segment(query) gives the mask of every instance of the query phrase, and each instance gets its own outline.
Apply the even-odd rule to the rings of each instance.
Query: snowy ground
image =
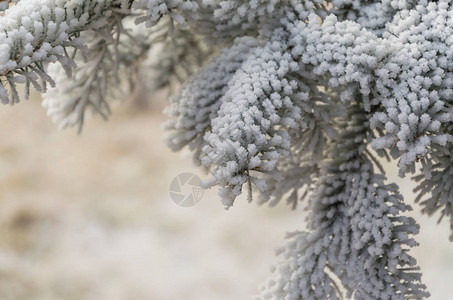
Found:
[[[0,137],[0,299],[11,300],[61,300],[124,300],[160,300],[251,299],[260,284],[268,277],[270,265],[277,261],[273,251],[283,244],[284,232],[303,229],[304,212],[289,210],[284,204],[272,209],[247,203],[246,199],[239,199],[230,211],[225,211],[219,201],[215,191],[207,191],[198,205],[191,208],[179,208],[170,199],[169,186],[172,179],[180,173],[191,172],[205,178],[203,173],[192,165],[190,155],[174,154],[162,143],[160,125],[164,119],[158,105],[151,110],[137,109],[130,105],[116,107],[113,117],[106,123],[97,118],[89,120],[81,136],[72,130],[58,131],[47,118],[37,99],[13,107],[3,106],[0,110],[0,119],[3,126]],[[445,300],[453,293],[453,245],[448,242],[449,229],[447,224],[435,225],[437,220],[415,215],[423,227],[419,239],[422,245],[413,251],[424,271],[424,279],[433,295],[431,299]],[[403,193],[410,196],[411,185],[404,183]]]

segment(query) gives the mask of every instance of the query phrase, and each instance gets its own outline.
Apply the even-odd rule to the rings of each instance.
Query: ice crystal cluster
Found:
[[[14,104],[27,97],[31,87],[43,93],[43,104],[49,115],[60,127],[75,126],[81,130],[87,110],[108,118],[110,101],[122,97],[121,92],[140,83],[152,90],[176,86],[166,111],[171,119],[164,125],[169,146],[176,151],[186,147],[193,151],[195,161],[212,175],[206,186],[218,186],[222,202],[227,209],[243,191],[251,200],[274,205],[284,198],[293,207],[303,204],[310,209],[306,231],[289,234],[289,242],[281,251],[281,261],[260,291],[259,299],[288,300],[311,299],[423,299],[429,297],[418,266],[408,249],[417,245],[418,224],[406,214],[412,202],[420,203],[424,212],[448,218],[453,228],[453,5],[450,0],[383,0],[379,1],[357,0],[135,0],[0,0],[0,99],[5,104]],[[416,199],[403,199],[396,185],[387,183],[381,159],[395,160],[401,176],[413,177],[418,183]]]

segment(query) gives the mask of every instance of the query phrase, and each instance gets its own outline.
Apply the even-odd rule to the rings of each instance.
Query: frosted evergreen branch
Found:
[[[222,98],[228,89],[228,83],[237,70],[247,58],[251,50],[258,46],[258,42],[252,38],[242,38],[237,40],[231,48],[225,50],[211,62],[185,83],[176,96],[172,97],[171,102],[171,106],[167,108],[167,113],[172,116],[176,117],[176,120],[171,120],[166,123],[165,127],[170,132],[167,138],[170,147],[174,150],[178,150],[187,145],[190,145],[191,149],[195,150],[195,160],[201,162],[201,150],[205,144],[204,137],[205,133],[211,128],[211,120],[215,118],[222,102]]]
[[[94,30],[102,28],[110,15],[115,11],[125,12],[130,8],[131,0],[80,1],[72,0],[68,1],[56,0],[22,0],[16,5],[7,10],[5,14],[0,20],[0,97],[3,103],[15,103],[20,100],[16,88],[16,83],[26,83],[27,90],[31,83],[39,91],[46,91],[46,84],[55,85],[54,80],[44,72],[43,63],[58,61],[69,74],[75,66],[71,57],[67,53],[66,48],[83,49],[83,43],[79,36],[80,31],[89,29]],[[4,85],[9,85],[11,91],[9,95]]]
[[[369,139],[368,117],[362,109],[352,108],[348,110],[348,120],[343,128],[341,137],[333,149],[336,154],[323,168],[312,203],[312,214],[310,220],[311,232],[295,233],[283,251],[284,261],[276,267],[274,276],[263,288],[261,299],[341,299],[342,295],[334,282],[339,281],[346,292],[348,298],[361,299],[423,299],[429,295],[421,281],[421,275],[414,259],[406,250],[417,245],[412,236],[418,233],[418,226],[412,218],[400,215],[411,208],[402,202],[402,198],[395,185],[384,184],[385,177],[374,173],[371,163],[365,155],[365,146]]]
[[[425,160],[432,144],[444,145],[453,139],[450,134],[440,131],[440,125],[451,121],[451,108],[447,101],[451,96],[450,73],[445,69],[450,41],[446,40],[449,35],[439,34],[439,28],[444,28],[447,33],[453,28],[445,25],[445,17],[435,18],[425,17],[422,23],[422,16],[443,12],[446,16],[452,14],[452,10],[448,2],[444,1],[438,4],[425,2],[410,11],[402,10],[395,18],[395,24],[390,24],[382,39],[367,31],[358,24],[349,21],[339,22],[335,16],[326,17],[320,26],[317,16],[312,14],[307,25],[303,22],[289,23],[288,28],[295,34],[290,39],[294,45],[292,51],[293,55],[301,56],[301,61],[314,66],[314,73],[324,76],[328,74],[330,87],[343,87],[342,100],[347,102],[356,93],[360,93],[363,97],[366,111],[370,110],[372,106],[378,105],[380,109],[371,119],[373,128],[381,127],[386,134],[371,143],[375,149],[389,148],[396,159],[400,158],[399,164],[401,177],[408,171],[413,171],[415,160]],[[416,47],[424,48],[429,44],[434,52],[427,52]],[[446,55],[429,56],[436,51],[444,51]],[[443,74],[443,79],[438,75],[432,74]],[[413,37],[418,34],[418,39]]]
[[[82,1],[72,0],[68,1],[58,0],[23,0],[15,6],[11,7],[0,20],[0,41],[2,45],[0,49],[0,97],[3,103],[17,103],[20,98],[16,87],[18,83],[26,83],[26,95],[27,99],[29,86],[33,85],[38,91],[45,92],[48,84],[55,86],[54,79],[48,75],[44,69],[44,63],[50,63],[59,62],[69,77],[76,66],[73,60],[74,53],[69,51],[69,47],[87,52],[86,42],[79,35],[84,31],[95,31],[104,37],[108,44],[112,35],[112,31],[119,26],[111,26],[112,22],[118,23],[120,19],[133,14],[131,10],[132,0],[104,0],[100,1],[86,0]],[[119,39],[119,33],[115,36]]]
[[[290,73],[298,70],[298,64],[294,62],[281,41],[286,38],[286,33],[278,28],[273,35],[273,39],[265,44],[252,50],[248,58],[236,72],[228,84],[228,88],[223,96],[217,117],[213,118],[211,122],[211,130],[205,134],[206,145],[202,150],[205,156],[202,161],[205,166],[212,170],[213,178],[212,182],[222,187],[219,193],[225,206],[231,206],[235,198],[241,193],[243,185],[251,180],[261,193],[266,193],[266,185],[261,178],[252,175],[253,171],[271,176],[278,176],[276,161],[281,157],[288,156],[290,152],[290,132],[307,126],[301,116],[301,106],[308,98],[307,91],[303,90],[303,86],[298,86],[296,80],[291,80]]]
[[[50,75],[56,79],[56,86],[43,95],[43,106],[47,108],[48,115],[62,128],[69,126],[78,126],[80,132],[83,125],[85,113],[88,107],[106,119],[110,113],[108,98],[114,98],[115,92],[119,92],[127,78],[131,79],[138,73],[139,63],[144,60],[153,42],[148,34],[144,34],[124,27],[122,16],[111,15],[109,24],[103,32],[92,31],[85,34],[84,39],[88,46],[88,50],[83,57],[81,53],[77,54],[74,58],[78,66],[74,71],[69,81],[66,77],[62,66],[53,64],[47,70]]]

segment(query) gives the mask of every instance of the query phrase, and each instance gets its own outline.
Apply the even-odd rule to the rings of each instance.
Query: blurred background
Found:
[[[81,136],[71,129],[58,131],[41,107],[39,96],[14,106],[1,106],[0,121],[3,127],[0,137],[0,300],[51,300],[55,299],[72,300],[149,300],[193,300],[253,299],[258,287],[269,275],[270,266],[278,261],[274,250],[283,245],[285,232],[303,229],[305,213],[300,209],[294,212],[282,202],[275,209],[248,203],[245,198],[238,199],[232,209],[225,211],[218,198],[216,189],[205,191],[201,202],[190,208],[179,207],[170,200],[169,186],[173,178],[181,173],[192,172],[204,179],[208,178],[192,162],[190,152],[172,153],[162,140],[163,133],[160,127],[165,118],[161,111],[165,104],[157,100],[151,105],[138,101],[128,101],[112,107],[114,112],[107,123],[98,117],[88,119]],[[453,244],[448,242],[449,226],[446,221],[437,226],[437,216],[430,218],[420,215],[415,204],[413,215],[422,226],[418,239],[421,245],[412,251],[422,268],[424,281],[432,294],[431,299],[453,299]],[[408,178],[400,180],[394,171],[391,179],[401,184],[403,194],[410,203],[413,185]]]

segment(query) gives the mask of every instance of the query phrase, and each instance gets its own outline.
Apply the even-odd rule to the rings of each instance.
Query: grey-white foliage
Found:
[[[132,32],[126,33],[128,29],[123,28],[122,21],[124,14],[120,13],[113,13],[106,21],[105,30],[85,32],[83,38],[89,50],[74,52],[71,56],[77,66],[72,72],[72,80],[68,81],[64,74],[65,70],[64,66],[55,64],[48,67],[47,71],[51,77],[55,78],[56,86],[49,90],[42,105],[47,108],[48,115],[62,128],[68,126],[73,126],[77,125],[80,131],[83,125],[86,109],[90,107],[105,118],[111,113],[107,99],[107,94],[115,91],[115,85],[119,84],[120,75],[124,77],[131,76],[130,72],[133,68],[149,49],[149,44],[139,42],[150,37],[139,33],[134,37]]]
[[[388,24],[393,20],[395,13],[401,10],[408,10],[414,8],[417,3],[415,0],[399,1],[392,0],[374,1],[340,0],[332,0],[330,1],[326,1],[328,9],[326,9],[328,13],[334,14],[341,20],[348,20],[356,22],[367,29],[379,36],[383,34],[387,28]]]
[[[168,142],[172,149],[178,150],[187,145],[196,152],[196,160],[201,162],[201,149],[205,145],[204,136],[211,126],[211,120],[215,117],[222,102],[222,97],[228,88],[228,83],[234,74],[248,56],[251,50],[259,44],[254,38],[239,38],[230,48],[226,49],[217,57],[210,62],[194,76],[186,81],[177,94],[171,98],[171,104],[166,111],[169,115],[177,118],[166,122],[166,129],[170,131],[168,138]]]
[[[275,268],[274,275],[264,287],[261,299],[340,299],[345,291],[347,298],[362,299],[420,299],[426,297],[425,286],[420,282],[421,276],[415,260],[407,252],[409,248],[418,245],[412,236],[418,232],[418,226],[412,218],[402,215],[411,207],[404,203],[396,185],[384,184],[385,176],[375,173],[372,162],[366,151],[366,145],[370,139],[369,133],[368,114],[354,106],[348,111],[351,119],[347,120],[340,126],[342,133],[337,143],[332,145],[330,158],[323,163],[311,204],[312,210],[309,220],[310,232],[298,232],[292,235],[291,240],[282,251],[284,260]]]
[[[23,0],[0,2],[0,98],[5,105],[20,102],[19,85],[24,84],[26,98],[31,86],[45,94],[43,103],[52,119],[61,126],[82,126],[88,109],[106,118],[110,113],[109,102],[125,96],[120,92],[139,83],[152,90],[181,85],[171,97],[166,112],[171,118],[164,125],[169,147],[176,151],[188,146],[194,153],[194,160],[212,175],[206,186],[218,186],[224,208],[230,208],[238,196],[245,192],[249,199],[274,206],[284,199],[294,208],[302,204],[311,211],[308,231],[295,234],[283,251],[283,260],[260,295],[261,299],[339,299],[345,290],[348,297],[359,299],[422,299],[428,296],[417,265],[407,250],[416,245],[414,236],[419,230],[414,220],[404,215],[411,207],[403,202],[396,185],[385,183],[385,170],[380,166],[379,157],[395,160],[401,177],[414,173],[419,184],[415,201],[420,203],[424,212],[448,217],[453,229],[452,149],[453,131],[453,5],[451,1],[403,0],[249,0]]]

